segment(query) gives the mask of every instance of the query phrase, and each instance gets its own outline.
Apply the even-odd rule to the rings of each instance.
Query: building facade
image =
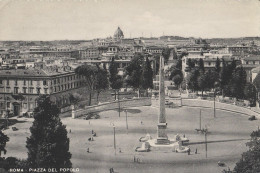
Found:
[[[0,70],[0,112],[2,115],[8,112],[12,113],[15,115],[20,115],[27,112],[32,112],[37,105],[37,98],[41,95],[48,95],[52,96],[53,101],[57,103],[58,106],[69,104],[69,94],[75,89],[80,88],[83,84],[83,77],[76,75],[74,71],[69,66],[61,68],[44,69],[28,69],[6,70]]]

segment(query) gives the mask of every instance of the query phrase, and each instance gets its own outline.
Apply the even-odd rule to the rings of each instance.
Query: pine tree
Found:
[[[126,79],[126,83],[127,85],[132,87],[137,90],[138,90],[138,97],[140,94],[140,90],[142,87],[142,68],[143,60],[144,58],[142,54],[136,54],[129,64],[126,68],[125,71]]]
[[[5,155],[7,151],[6,152],[5,146],[6,148],[6,144],[9,140],[9,137],[6,135],[0,130],[0,158],[1,156],[2,151],[3,151]]]
[[[79,75],[84,77],[85,83],[88,89],[89,95],[89,103],[87,104],[91,105],[92,96],[92,92],[95,88],[96,86],[98,70],[97,66],[91,65],[82,65],[80,66],[75,69],[75,73]]]
[[[115,101],[116,99],[116,92],[117,90],[119,95],[119,91],[118,91],[121,87],[122,89],[123,84],[123,80],[121,76],[119,75],[118,74],[118,70],[116,62],[115,64],[114,58],[112,58],[109,68],[109,79],[110,87],[115,90]]]
[[[142,74],[143,79],[142,82],[142,88],[145,89],[147,94],[148,94],[147,91],[148,88],[151,88],[149,89],[153,88],[153,72],[151,66],[151,64],[147,56],[146,59],[146,60],[143,65]]]
[[[204,73],[205,72],[204,63],[203,59],[201,57],[199,60],[199,70]]]
[[[192,69],[190,73],[188,74],[187,79],[187,83],[189,88],[193,90],[191,91],[198,91],[199,89],[198,83],[199,71],[197,68],[193,68],[195,69]]]
[[[260,136],[260,130],[258,129],[257,131],[253,131],[251,134],[251,140],[245,144],[249,147],[249,150],[243,153],[242,156],[242,157],[238,163],[237,161],[235,168],[234,167],[234,172],[239,173],[259,173],[260,171],[260,140],[259,142]]]
[[[30,127],[31,135],[29,138],[27,138],[26,146],[28,150],[28,164],[30,168],[56,168],[58,172],[60,172],[59,168],[71,168],[72,164],[70,160],[71,156],[69,149],[69,138],[67,137],[67,133],[66,126],[62,124],[61,119],[60,121],[59,115],[60,111],[56,105],[51,101],[49,96],[41,96],[38,100],[38,107],[35,108],[34,113],[34,121],[32,126]]]
[[[246,99],[250,101],[250,106],[252,106],[252,107],[256,105],[256,101],[257,97],[256,95],[257,93],[256,88],[252,83],[248,83],[250,84],[247,84],[244,90],[244,94],[245,98]]]
[[[244,89],[246,85],[246,73],[244,69],[242,68],[244,67],[239,67],[235,69],[232,74],[232,78],[229,83],[228,88],[230,88],[231,92],[231,96],[234,97],[236,97],[238,99],[243,99],[244,97]]]
[[[108,75],[106,70],[99,67],[98,66],[97,81],[95,87],[95,88],[97,92],[97,103],[98,101],[99,96],[101,92],[101,91],[106,90],[108,87]]]
[[[218,74],[219,73],[221,69],[220,66],[220,62],[219,58],[217,58],[215,66],[215,70]]]

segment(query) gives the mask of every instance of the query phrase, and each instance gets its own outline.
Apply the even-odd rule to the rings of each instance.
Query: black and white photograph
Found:
[[[260,0],[0,0],[0,173],[260,173]]]

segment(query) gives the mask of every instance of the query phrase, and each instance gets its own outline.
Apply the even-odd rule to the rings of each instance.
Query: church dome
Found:
[[[124,38],[124,35],[121,29],[119,28],[121,27],[118,27],[114,34],[114,38],[116,39],[120,39]]]

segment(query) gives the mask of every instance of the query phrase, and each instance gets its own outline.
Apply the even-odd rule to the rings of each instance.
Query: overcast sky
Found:
[[[0,3],[0,40],[33,40],[82,39],[89,39],[112,36],[119,25],[122,29],[126,38],[145,36],[145,37],[166,35],[202,37],[202,38],[225,37],[260,36],[260,0],[95,0],[30,0],[8,1],[2,0]]]

